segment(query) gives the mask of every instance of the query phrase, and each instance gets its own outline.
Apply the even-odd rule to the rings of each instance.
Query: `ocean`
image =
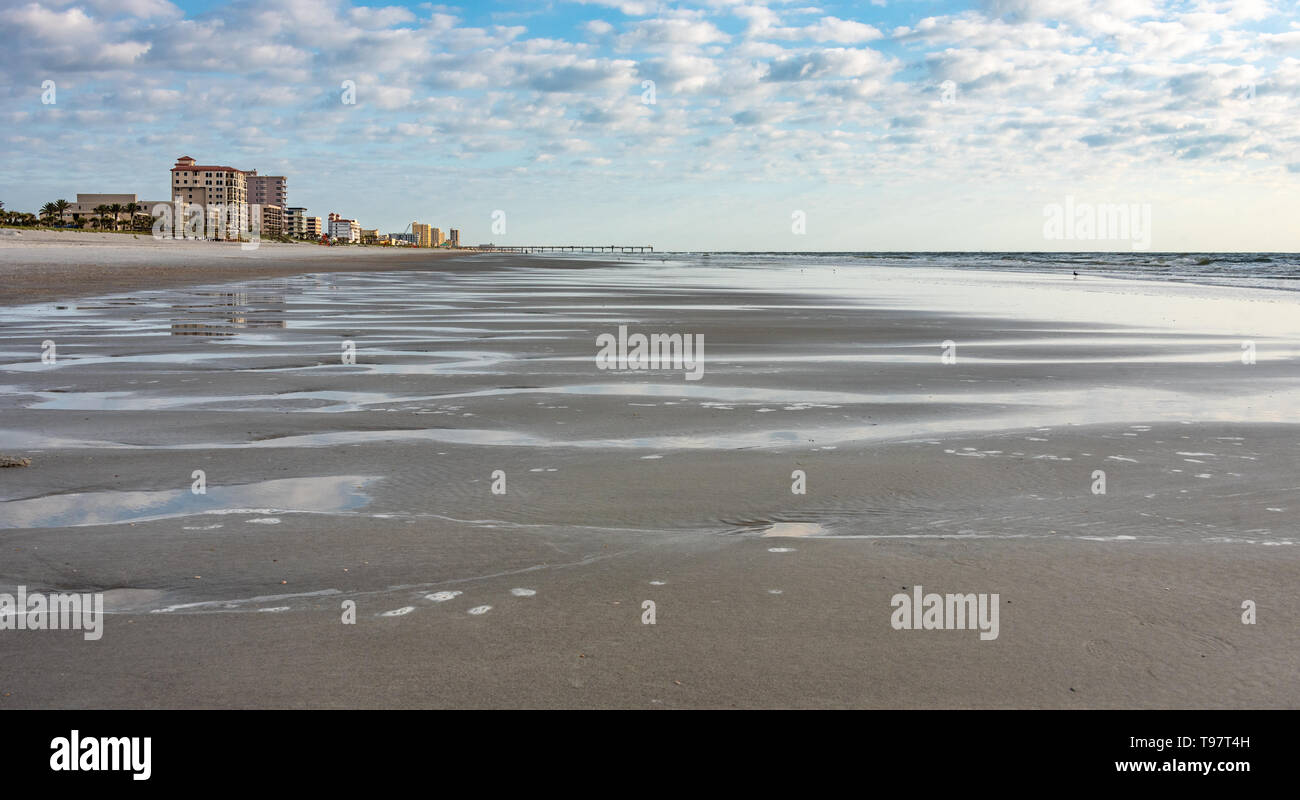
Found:
[[[1300,253],[1174,253],[1152,252],[720,252],[665,252],[650,258],[690,261],[705,261],[715,266],[762,267],[801,261],[813,266],[860,263],[887,266],[931,267],[1041,273],[1073,273],[1112,278],[1125,278],[1300,291]]]

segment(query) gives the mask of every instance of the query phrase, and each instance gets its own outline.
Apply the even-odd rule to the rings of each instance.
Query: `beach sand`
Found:
[[[468,251],[415,251],[405,247],[351,246],[324,247],[313,243],[258,242],[255,249],[245,250],[237,243],[152,238],[151,234],[100,233],[81,231],[32,230],[4,228],[0,232],[0,305],[42,301],[55,301],[82,295],[67,292],[111,292],[158,288],[198,282],[230,281],[271,276],[299,274],[305,270],[320,272],[339,271],[398,270],[450,255],[463,255]]]
[[[0,589],[104,591],[111,611],[99,642],[72,631],[0,631],[0,708],[173,707],[1296,707],[1299,628],[1294,377],[1288,294],[931,271],[757,273],[497,254],[420,260],[420,255],[286,246],[229,269],[167,250],[88,251],[82,261],[113,264],[69,285],[31,283],[0,312],[0,454],[31,457],[30,467],[0,470]],[[595,337],[618,328],[704,335],[707,369],[699,382],[672,371],[599,371]],[[891,598],[921,585],[925,592],[998,594],[999,637],[983,642],[976,630],[893,630]],[[70,270],[78,257],[28,243],[0,249],[0,273],[47,261]],[[1120,312],[1136,295],[1151,312],[1149,324],[1126,323]],[[1186,307],[1214,310],[1214,326],[1181,317]],[[1260,347],[1257,364],[1240,363],[1245,333]],[[941,341],[956,342],[957,363],[940,362]],[[45,340],[58,344],[55,364],[39,361]],[[194,470],[204,471],[207,495],[190,492]],[[1256,603],[1257,624],[1242,624],[1245,600]],[[796,469],[806,475],[806,494],[791,492]],[[1094,494],[1096,469],[1106,471],[1106,494]],[[356,364],[341,363],[345,342],[355,344]],[[345,603],[355,604],[356,624],[342,624]],[[138,270],[152,283],[118,283]]]

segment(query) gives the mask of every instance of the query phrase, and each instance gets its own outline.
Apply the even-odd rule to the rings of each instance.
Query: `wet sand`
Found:
[[[32,457],[31,467],[0,470],[0,586],[106,592],[112,611],[97,643],[74,632],[0,631],[0,707],[1293,707],[1297,705],[1297,437],[1291,297],[1147,285],[1061,284],[1028,276],[921,274],[911,301],[906,273],[757,275],[692,267],[482,255],[372,272],[301,268],[302,274],[83,298],[117,288],[88,283],[50,303],[6,306],[0,321],[0,453]],[[679,371],[613,372],[595,368],[596,336],[618,327],[704,335],[706,375],[688,383]],[[999,593],[1000,634],[990,642],[973,630],[892,630],[890,598],[919,584],[928,592]],[[1161,317],[1188,304],[1216,310],[1212,325]],[[1151,318],[1106,317],[1138,295]],[[1258,363],[1240,364],[1242,336],[1258,344]],[[1257,603],[1258,624],[1242,624],[1242,600]],[[193,470],[205,471],[207,495],[190,493]],[[957,343],[957,363],[939,361],[943,340]],[[58,361],[40,363],[43,341],[57,342]],[[356,625],[341,624],[343,602],[356,603]],[[807,494],[791,493],[794,470],[806,474]],[[1106,494],[1093,494],[1095,469],[1106,470]],[[341,363],[342,343],[355,343],[356,364]],[[656,624],[643,624],[644,601],[655,602]],[[1059,313],[1043,304],[1063,292],[1068,302]],[[506,493],[493,494],[494,471],[505,473]]]

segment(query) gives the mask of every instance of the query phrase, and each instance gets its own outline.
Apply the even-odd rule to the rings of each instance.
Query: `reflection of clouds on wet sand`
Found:
[[[194,494],[188,489],[164,491],[111,491],[58,494],[0,503],[0,528],[64,527],[124,523],[210,513],[258,513],[267,510],[326,512],[354,509],[364,505],[369,498],[360,490],[374,478],[355,476],[329,476],[323,477],[281,479],[236,486],[208,485],[206,494]],[[265,524],[280,521],[270,516],[247,520]]]

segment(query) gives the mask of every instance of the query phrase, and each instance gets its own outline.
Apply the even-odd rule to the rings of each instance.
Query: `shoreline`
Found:
[[[235,243],[198,241],[154,240],[146,233],[0,228],[0,307],[68,300],[139,290],[333,272],[411,271],[436,266],[441,271],[457,271],[458,266],[447,262],[471,256],[527,260],[550,269],[568,269],[612,265],[627,259],[647,264],[707,254],[721,260],[729,256],[806,256],[813,259],[855,257],[868,267],[933,269],[1016,277],[1066,277],[1078,266],[1070,256],[1115,255],[1115,251],[1015,251],[1007,255],[1061,256],[1055,269],[1012,265],[947,264],[922,260],[928,256],[939,258],[977,255],[970,251],[825,251],[801,252],[737,251],[657,251],[653,254],[592,254],[590,259],[566,257],[568,253],[527,254],[491,251],[369,246],[322,247],[312,242],[262,242],[256,250],[244,251]],[[1209,275],[1167,275],[1106,269],[1085,271],[1077,277],[1084,282],[1115,281],[1158,287],[1181,287],[1289,294],[1300,289],[1287,283],[1244,284]],[[1296,254],[1225,251],[1217,255],[1291,256]],[[1145,253],[1152,257],[1206,255],[1199,251]],[[898,256],[917,263],[891,263]],[[195,269],[203,270],[202,276],[189,273]]]

